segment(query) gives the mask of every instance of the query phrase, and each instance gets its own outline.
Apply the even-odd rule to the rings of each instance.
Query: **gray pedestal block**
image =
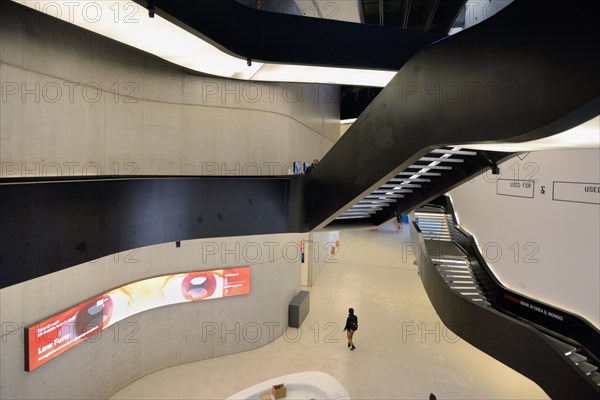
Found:
[[[289,304],[289,320],[288,324],[290,327],[299,328],[302,323],[308,314],[310,306],[310,292],[306,291],[300,291]]]

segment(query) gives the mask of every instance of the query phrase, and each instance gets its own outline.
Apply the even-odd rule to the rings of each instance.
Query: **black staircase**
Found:
[[[446,325],[470,343],[534,380],[553,398],[598,398],[600,394],[600,374],[597,369],[600,364],[600,332],[588,322],[577,316],[513,292],[499,283],[477,250],[472,237],[457,226],[449,197],[443,197],[432,203],[418,208],[414,213],[415,224],[420,237],[423,258],[419,267],[421,278],[434,307]],[[501,345],[512,345],[515,351],[501,351],[502,346],[492,346],[469,331],[455,328],[467,324],[485,324],[491,321],[500,332],[500,339],[513,336],[512,324],[526,323],[529,328],[529,340],[502,341]],[[531,318],[528,307],[512,307],[509,311],[504,305],[507,298],[514,303],[514,299],[526,300],[528,304],[534,304],[550,314],[563,316],[564,320],[559,327],[549,319]],[[474,312],[458,312],[451,307],[456,295],[489,312],[483,318]],[[532,345],[537,348],[534,360],[528,352]],[[558,365],[552,370],[547,363]],[[432,274],[442,279],[432,279]],[[558,360],[562,360],[560,367]]]
[[[464,150],[459,147],[443,147],[432,150],[412,163],[401,166],[401,172],[359,200],[332,221],[328,227],[333,228],[343,228],[349,225],[367,225],[378,226],[391,218],[396,214],[404,214],[421,204],[436,197],[441,193],[448,191],[490,167],[491,157],[497,161],[511,157],[512,153],[498,153]]]

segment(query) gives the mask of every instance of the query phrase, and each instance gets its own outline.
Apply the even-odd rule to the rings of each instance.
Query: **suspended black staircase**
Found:
[[[422,252],[419,268],[421,279],[434,307],[446,325],[461,337],[480,349],[538,383],[553,398],[595,399],[600,397],[600,331],[581,317],[509,290],[497,280],[476,247],[474,238],[457,225],[450,199],[444,196],[431,203],[420,207],[414,211],[414,222],[419,236]],[[478,308],[479,313],[470,311],[465,301]],[[464,329],[465,325],[478,326],[473,329]],[[505,351],[508,346],[513,351]]]
[[[404,213],[425,202],[461,184],[466,180],[489,168],[504,159],[511,157],[512,153],[487,152],[474,150],[466,150],[459,147],[447,146],[432,150],[412,163],[401,166],[401,172],[365,196],[333,220],[327,227],[333,229],[343,229],[349,226],[378,226],[387,221],[400,211]]]

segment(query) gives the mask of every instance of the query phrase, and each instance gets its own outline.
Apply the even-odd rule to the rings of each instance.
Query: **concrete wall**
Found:
[[[293,84],[264,84],[190,75],[170,63],[11,2],[1,2],[0,11],[3,17],[0,27],[0,71],[2,92],[0,116],[0,176],[82,175],[189,174],[217,175],[222,174],[251,175],[285,174],[291,161],[309,161],[323,156],[339,137],[339,87],[329,85]]]
[[[333,264],[338,263],[337,251],[339,250],[339,231],[326,231],[324,232],[313,232],[305,237],[306,247],[306,252],[305,263],[301,266],[307,271],[303,271],[302,284],[310,287],[315,284],[319,276],[327,264]],[[334,253],[331,252],[333,248]]]
[[[172,64],[10,2],[0,2],[0,82],[1,86],[0,129],[0,177],[38,176],[175,174],[234,175],[285,175],[291,161],[321,158],[339,137],[339,87],[323,85],[259,84],[190,75]],[[0,398],[104,398],[144,375],[172,365],[243,351],[267,344],[286,327],[288,304],[300,288],[300,268],[297,253],[299,234],[182,242],[181,249],[169,243],[115,255],[0,290],[2,329],[0,375]],[[252,294],[246,296],[163,307],[130,317],[107,330],[99,340],[85,342],[31,373],[24,372],[23,327],[117,286],[156,275],[240,265],[252,265]],[[202,337],[202,323],[218,324],[231,333]],[[244,338],[244,326],[255,323],[263,327],[259,340]],[[244,244],[258,242],[262,257],[244,253]],[[207,243],[218,243],[219,253],[207,257]],[[292,243],[283,254],[284,244]]]
[[[569,186],[573,201],[559,201],[552,198],[565,198],[566,192],[555,192],[552,185],[556,182],[584,182],[600,188],[600,149],[582,149],[533,152],[507,161],[501,165],[501,175],[484,174],[450,192],[461,225],[473,234],[484,257],[500,281],[513,290],[580,315],[600,328],[600,252],[598,244],[600,240],[600,196],[584,192],[585,185],[575,185]],[[515,189],[512,196],[498,195],[498,179],[529,181],[533,184],[533,192],[523,188]],[[577,199],[596,200],[595,204],[576,202]],[[513,196],[531,194],[534,198]],[[500,189],[500,193],[507,191],[505,187]]]
[[[172,243],[123,252],[3,289],[0,293],[0,310],[2,321],[2,335],[0,341],[0,399],[61,399],[106,398],[130,383],[152,372],[178,364],[254,349],[269,343],[281,335],[288,322],[288,304],[300,289],[299,234],[287,234],[187,241],[178,248]],[[244,265],[251,265],[251,291],[249,295],[187,303],[150,310],[125,319],[106,329],[99,337],[87,340],[32,372],[24,372],[23,327],[41,320],[115,287],[158,275]]]

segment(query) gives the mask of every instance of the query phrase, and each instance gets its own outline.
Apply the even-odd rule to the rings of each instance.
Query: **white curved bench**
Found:
[[[328,374],[318,371],[307,371],[278,377],[259,383],[237,393],[227,398],[227,400],[241,400],[260,399],[261,395],[266,394],[271,394],[273,385],[284,384],[287,392],[285,399],[311,400],[312,399],[319,400],[323,399],[332,400],[336,399],[343,400],[351,400],[350,395],[337,379]],[[272,394],[269,398],[273,399]]]

